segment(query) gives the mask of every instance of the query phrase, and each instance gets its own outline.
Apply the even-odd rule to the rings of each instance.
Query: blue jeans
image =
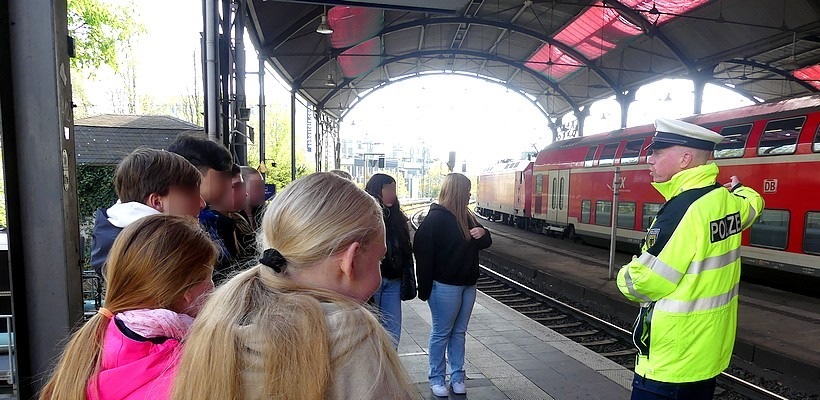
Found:
[[[400,298],[401,284],[401,279],[383,279],[380,286],[373,295],[374,302],[380,313],[379,318],[382,325],[388,333],[393,341],[394,347],[398,348],[401,332],[402,311]]]
[[[429,360],[430,368],[428,376],[430,385],[444,385],[446,372],[445,365],[445,350],[450,366],[451,373],[450,384],[464,382],[465,376],[464,368],[465,346],[465,336],[476,297],[476,286],[464,286],[448,285],[434,281],[428,304],[430,308],[432,317],[432,325],[429,344]]]

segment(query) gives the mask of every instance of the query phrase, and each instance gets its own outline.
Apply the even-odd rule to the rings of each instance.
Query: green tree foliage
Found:
[[[117,199],[117,195],[113,185],[113,178],[116,167],[112,166],[99,166],[95,165],[79,164],[77,167],[77,186],[79,221],[81,226],[87,226],[93,222],[93,217],[94,213],[98,208],[111,206]]]
[[[290,114],[289,105],[276,104],[266,106],[265,165],[267,171],[265,175],[266,183],[274,183],[279,191],[291,181],[291,151],[290,128]],[[297,178],[313,172],[313,167],[309,168],[304,149],[296,148],[296,174]],[[255,168],[260,166],[258,140],[248,145],[248,165]]]
[[[76,70],[84,68],[97,68],[104,64],[110,66],[114,71],[118,71],[118,45],[126,42],[135,34],[142,31],[142,27],[132,18],[133,9],[114,5],[101,0],[68,0],[68,26],[69,34],[74,38],[75,48],[75,57],[71,59],[72,67]]]

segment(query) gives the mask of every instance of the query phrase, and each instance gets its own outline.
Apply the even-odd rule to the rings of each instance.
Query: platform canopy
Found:
[[[397,0],[302,2],[248,0],[250,37],[262,56],[304,97],[337,118],[342,118],[359,99],[375,88],[421,74],[446,72],[466,74],[500,83],[523,93],[546,114],[557,117],[574,111],[578,114],[596,100],[615,95],[627,100],[641,85],[664,78],[688,78],[725,86],[755,101],[769,101],[820,91],[820,2],[813,0],[588,0],[401,1]],[[324,14],[333,33],[328,35],[316,32]]]

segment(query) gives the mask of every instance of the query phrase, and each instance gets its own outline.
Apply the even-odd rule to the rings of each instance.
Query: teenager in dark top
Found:
[[[488,248],[492,242],[489,231],[478,223],[468,208],[471,185],[470,180],[462,174],[452,173],[445,177],[439,196],[438,204],[433,204],[414,236],[414,250],[417,266],[419,299],[427,301],[431,311],[432,323],[429,345],[429,358],[430,370],[428,376],[432,392],[439,397],[448,397],[448,390],[445,384],[445,351],[450,365],[451,374],[450,385],[455,394],[465,394],[464,374],[465,336],[476,296],[476,285],[479,274],[478,263],[479,250]]]
[[[112,207],[98,209],[95,214],[95,222],[92,234],[92,246],[90,264],[101,278],[105,278],[105,265],[114,240],[125,227],[146,216],[158,214],[191,216],[196,217],[205,205],[200,195],[201,174],[192,164],[179,155],[166,151],[147,148],[138,148],[122,160],[115,171],[114,186],[119,199]]]
[[[169,146],[168,150],[184,157],[200,171],[202,176],[202,182],[200,186],[200,193],[207,206],[199,213],[199,221],[210,235],[219,249],[218,260],[214,270],[215,278],[219,278],[230,268],[231,262],[230,254],[225,243],[218,233],[218,215],[212,210],[211,205],[225,196],[231,190],[231,173],[233,162],[230,152],[220,144],[202,137],[187,135],[181,135]]]
[[[377,199],[383,210],[386,233],[387,252],[381,263],[380,269],[382,278],[380,286],[373,296],[373,300],[380,313],[380,321],[391,337],[396,348],[400,340],[402,319],[401,306],[401,301],[415,298],[415,276],[409,230],[407,223],[408,219],[405,214],[401,211],[396,192],[396,181],[391,176],[379,173],[372,176],[367,183],[365,189],[370,195]]]

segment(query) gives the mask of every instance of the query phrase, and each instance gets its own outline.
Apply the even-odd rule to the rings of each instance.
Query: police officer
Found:
[[[657,119],[655,136],[647,148],[653,150],[648,159],[654,187],[666,200],[647,233],[642,246],[642,253],[619,271],[617,282],[618,288],[629,300],[642,303],[635,325],[633,340],[638,349],[631,399],[712,399],[717,375],[729,365],[736,333],[740,263],[741,232],[750,226],[763,209],[765,203],[757,192],[741,184],[734,175],[726,185],[717,184],[718,167],[708,161],[716,144],[724,140],[721,135],[699,126],[677,120]]]

